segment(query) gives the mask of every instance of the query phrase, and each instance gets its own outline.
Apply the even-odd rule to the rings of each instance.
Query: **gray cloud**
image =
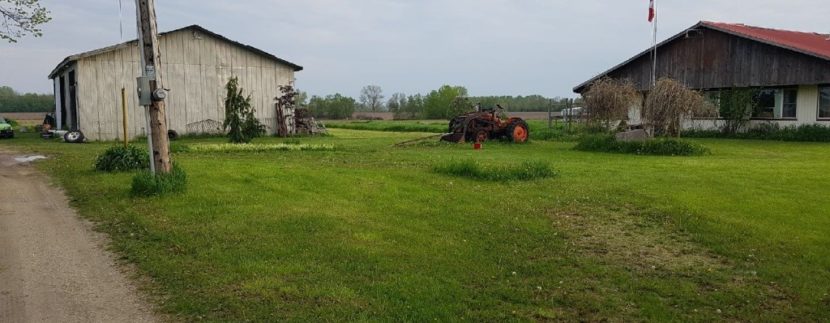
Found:
[[[650,43],[650,26],[646,21],[647,0],[626,1],[610,0],[583,1],[531,0],[429,0],[415,1],[393,0],[321,0],[287,1],[280,0],[208,1],[160,0],[157,4],[160,29],[167,30],[196,23],[228,37],[257,47],[306,67],[298,76],[298,86],[314,94],[342,93],[355,96],[365,84],[380,84],[386,92],[424,93],[443,84],[465,85],[473,95],[505,94],[542,94],[550,96],[571,96],[571,87],[647,48]],[[118,0],[43,0],[55,18],[44,30],[44,38],[25,39],[16,44],[0,43],[0,82],[25,91],[49,92],[52,88],[45,75],[65,56],[119,42]],[[825,22],[830,10],[823,0],[679,1],[659,1],[660,38],[665,38],[701,20],[739,22],[768,27],[830,33],[830,27]],[[135,38],[134,6],[132,0],[123,0],[126,39]]]

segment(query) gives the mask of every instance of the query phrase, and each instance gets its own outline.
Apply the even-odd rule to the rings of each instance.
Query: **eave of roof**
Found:
[[[764,29],[759,27],[754,27],[735,24],[720,23],[705,21],[701,21],[695,25],[657,44],[658,49],[663,46],[692,31],[702,27],[714,30],[774,46],[783,48],[803,54],[825,60],[830,60],[830,56],[817,52],[775,41],[771,39],[757,36],[750,33],[742,32],[739,29],[727,27],[743,26],[747,28]],[[632,62],[652,52],[654,48],[649,48],[629,59],[603,72],[573,88],[574,93],[580,93],[582,89],[599,79]],[[803,34],[808,34],[806,33],[767,29],[773,31]],[[830,39],[827,43],[830,44]]]
[[[288,65],[295,71],[302,71],[303,67],[278,57],[274,55],[249,45],[244,44],[230,39],[226,37],[206,29],[198,25],[192,25],[158,34],[161,36],[185,30],[197,31],[231,43],[245,49],[266,57],[282,64]],[[80,59],[97,55],[122,48],[128,47],[139,41],[137,40],[133,40],[126,42],[90,51],[68,56],[51,71],[48,78],[53,79],[58,73],[66,68],[72,63]]]

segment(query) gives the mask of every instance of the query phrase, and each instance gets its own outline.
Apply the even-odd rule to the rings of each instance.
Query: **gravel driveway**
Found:
[[[19,162],[22,155],[0,150],[0,236],[0,322],[151,322],[157,320],[150,305],[140,296],[122,268],[116,265],[111,254],[104,249],[106,238],[90,229],[90,224],[80,218],[69,206],[62,190],[48,184],[48,179],[27,162]]]

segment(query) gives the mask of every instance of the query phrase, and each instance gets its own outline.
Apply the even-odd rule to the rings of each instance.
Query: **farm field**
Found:
[[[145,289],[158,296],[161,310],[186,320],[403,321],[661,320],[824,321],[830,319],[830,186],[830,144],[719,140],[694,140],[710,148],[713,154],[700,157],[660,157],[574,152],[574,143],[537,141],[522,145],[487,143],[481,152],[464,145],[430,143],[394,148],[392,144],[431,134],[422,132],[393,132],[338,129],[328,123],[332,136],[300,139],[302,143],[335,145],[335,151],[308,151],[213,153],[181,152],[172,157],[189,173],[187,193],[157,198],[133,198],[128,195],[132,173],[104,174],[91,169],[95,156],[113,143],[74,145],[43,141],[30,134],[0,143],[1,147],[52,156],[38,166],[64,188],[79,211],[112,237],[114,249],[150,279]],[[482,181],[435,173],[433,167],[465,159],[492,166],[518,165],[524,162],[545,162],[558,172],[556,177],[526,181]],[[226,142],[224,138],[182,139],[176,145]],[[433,127],[442,133],[446,123],[411,121],[403,125]],[[281,143],[281,138],[260,138],[256,143]]]

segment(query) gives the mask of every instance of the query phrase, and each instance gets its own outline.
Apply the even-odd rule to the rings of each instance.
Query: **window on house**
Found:
[[[754,96],[753,118],[768,119],[773,119],[796,118],[797,104],[797,88],[786,88],[784,89],[761,89],[756,91]]]
[[[819,88],[819,99],[818,118],[823,119],[830,119],[830,86],[823,86]]]
[[[720,106],[720,94],[721,94],[719,90],[709,90],[702,93],[705,100],[704,103],[708,105],[706,111],[699,111],[694,113],[693,117],[698,118],[719,118],[718,108],[716,108]]]

